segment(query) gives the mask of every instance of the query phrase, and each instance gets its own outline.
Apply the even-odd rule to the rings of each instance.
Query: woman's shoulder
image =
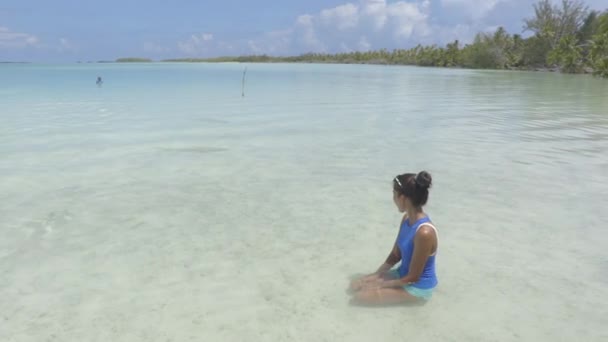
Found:
[[[429,219],[427,221],[420,224],[417,228],[416,235],[424,235],[429,236],[438,235],[438,232],[436,227],[434,223]]]

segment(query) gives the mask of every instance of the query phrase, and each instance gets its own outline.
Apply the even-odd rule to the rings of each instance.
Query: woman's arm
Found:
[[[435,245],[436,237],[435,231],[431,227],[423,226],[418,231],[414,239],[414,249],[412,259],[410,263],[409,272],[405,277],[399,279],[387,281],[382,283],[382,287],[400,287],[417,282],[422,274],[423,270],[428,258],[432,254],[433,246]]]
[[[378,269],[375,273],[378,274],[382,274],[388,272],[394,265],[400,261],[401,257],[400,251],[396,243],[395,243],[392,250],[388,256],[385,261]]]
[[[383,264],[380,266],[374,274],[382,274],[387,272],[397,263],[401,260],[401,253],[397,245],[398,236],[397,234],[393,248]],[[407,215],[404,215],[400,224],[398,234],[400,231],[404,221],[407,219]]]

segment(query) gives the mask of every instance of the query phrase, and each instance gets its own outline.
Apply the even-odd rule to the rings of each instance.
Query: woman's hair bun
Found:
[[[427,172],[425,171],[421,171],[416,175],[415,180],[416,183],[419,187],[427,189],[431,187],[432,183],[432,179],[431,175]]]

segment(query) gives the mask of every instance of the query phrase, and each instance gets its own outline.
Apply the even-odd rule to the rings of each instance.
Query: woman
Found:
[[[354,292],[353,303],[363,305],[379,305],[398,304],[430,299],[433,290],[437,284],[437,278],[435,272],[435,256],[438,246],[437,231],[422,208],[427,202],[432,181],[431,175],[425,171],[416,174],[405,174],[397,176],[393,181],[393,200],[399,211],[406,214],[403,217],[398,235],[391,252],[384,263],[374,273],[353,281],[350,288]],[[402,261],[398,268],[390,270],[398,261]]]

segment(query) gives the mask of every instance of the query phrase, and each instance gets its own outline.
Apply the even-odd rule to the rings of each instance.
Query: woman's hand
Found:
[[[398,288],[402,286],[400,280],[390,280],[378,279],[375,281],[371,281],[367,283],[365,283],[361,289],[362,290],[375,290],[385,288]]]
[[[386,286],[387,281],[379,277],[377,278],[369,281],[363,284],[360,290],[363,291],[374,290],[378,289],[383,288]]]
[[[355,291],[359,291],[371,284],[377,282],[381,280],[380,275],[376,273],[372,273],[361,278],[355,280],[351,282],[351,287],[350,285],[351,290]]]

